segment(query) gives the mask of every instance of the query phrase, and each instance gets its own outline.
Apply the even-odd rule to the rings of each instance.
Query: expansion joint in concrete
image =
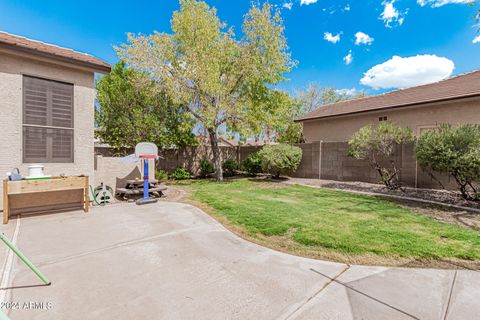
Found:
[[[133,245],[145,242],[176,235],[205,228],[206,227],[202,226],[198,227],[187,228],[180,230],[156,235],[127,241],[123,242],[113,245],[72,255],[63,257],[57,259],[44,262],[37,265],[42,266],[55,264],[64,262],[72,260],[86,256],[100,253],[112,250],[119,248]]]
[[[446,306],[444,315],[441,319],[446,320],[448,315],[450,305],[453,294],[455,282],[456,282],[457,272],[459,271],[455,270],[454,274],[450,288],[449,294]]]
[[[297,315],[301,313],[301,312],[309,302],[317,296],[324,290],[339,277],[344,273],[350,268],[350,265],[346,265],[346,267],[342,269],[339,273],[332,278],[329,278],[329,281],[325,283],[322,287],[313,294],[311,295],[299,306],[284,318],[285,320],[294,319]],[[310,270],[315,272],[315,270],[311,268],[310,269]]]
[[[335,282],[343,286],[347,289],[357,293],[364,296],[365,297],[385,306],[409,317],[416,320],[420,320],[421,319],[405,311],[379,299],[359,290],[341,281],[337,280],[338,276],[334,278],[332,278],[325,274],[321,272],[314,269],[310,269],[310,270],[331,280],[331,282]]]

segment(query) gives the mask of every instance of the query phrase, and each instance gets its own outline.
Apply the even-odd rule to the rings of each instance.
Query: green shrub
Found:
[[[160,181],[163,181],[168,180],[168,174],[167,172],[163,170],[158,170],[158,168],[155,172],[155,178]]]
[[[192,177],[191,173],[186,169],[182,167],[179,167],[169,176],[175,180],[182,180],[191,179]]]
[[[261,158],[258,152],[254,152],[254,153],[249,154],[246,158],[242,163],[243,170],[254,176],[259,173],[262,172],[262,167],[261,162],[262,164]]]
[[[239,167],[238,162],[234,160],[230,159],[228,159],[223,163],[222,167],[224,175],[225,176],[229,177],[234,176]]]
[[[411,143],[415,141],[415,137],[411,129],[402,127],[390,122],[380,122],[378,126],[368,125],[363,127],[353,135],[349,142],[349,155],[356,159],[363,160],[367,160],[370,164],[379,174],[381,178],[381,182],[390,190],[395,190],[400,188],[399,174],[400,170],[396,165],[394,159],[394,153],[396,145]]]
[[[205,178],[209,176],[215,172],[215,169],[213,163],[206,159],[204,159],[200,161],[200,176],[203,178]]]
[[[277,145],[269,145],[265,146],[259,151],[259,155],[261,159],[261,163],[263,171],[271,174],[275,178],[279,178],[283,174],[287,174],[296,171],[301,161],[302,157],[302,150],[301,148],[285,144],[279,144]]]
[[[446,174],[452,176],[456,182],[463,197],[468,200],[480,200],[480,125],[469,124],[455,127],[445,124],[426,132],[419,138],[416,148],[416,155],[418,163],[424,169]]]

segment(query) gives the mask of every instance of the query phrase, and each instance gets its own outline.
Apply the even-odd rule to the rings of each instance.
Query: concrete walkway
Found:
[[[0,227],[0,232],[5,232],[12,238],[16,230],[18,247],[49,277],[53,284],[49,287],[40,285],[40,281],[16,259],[8,261],[5,247],[0,244],[0,264],[3,286],[0,294],[11,304],[2,308],[13,319],[214,319],[443,319],[475,319],[480,313],[480,273],[472,271],[459,271],[352,266],[297,257],[277,252],[240,239],[200,210],[186,204],[162,202],[154,205],[141,206],[123,204],[94,209],[88,214],[74,212],[12,219],[9,225]]]

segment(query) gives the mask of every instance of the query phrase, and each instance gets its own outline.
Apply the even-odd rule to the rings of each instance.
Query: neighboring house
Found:
[[[442,123],[458,124],[473,123],[480,123],[480,71],[476,71],[457,76],[435,83],[394,91],[379,95],[322,106],[300,117],[295,121],[303,123],[303,131],[306,142],[322,141],[331,142],[347,141],[359,129],[367,124],[390,120],[402,126],[410,127],[418,135],[424,130],[434,127]]]
[[[52,175],[64,174],[69,175],[85,174],[93,178],[94,168],[94,73],[110,73],[110,64],[87,54],[6,33],[0,31],[0,127],[2,131],[0,137],[0,144],[2,148],[0,155],[0,176],[4,177],[5,173],[15,167],[19,168],[23,176],[28,175],[28,165],[32,163],[41,163],[45,165],[45,174]],[[0,185],[0,192],[4,191]]]

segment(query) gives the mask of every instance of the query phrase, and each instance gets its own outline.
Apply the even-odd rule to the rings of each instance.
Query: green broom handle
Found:
[[[0,233],[0,238],[17,256],[35,273],[46,285],[50,285],[51,283],[31,261],[24,255],[20,251],[3,233]]]
[[[0,320],[10,320],[10,319],[0,308]]]

